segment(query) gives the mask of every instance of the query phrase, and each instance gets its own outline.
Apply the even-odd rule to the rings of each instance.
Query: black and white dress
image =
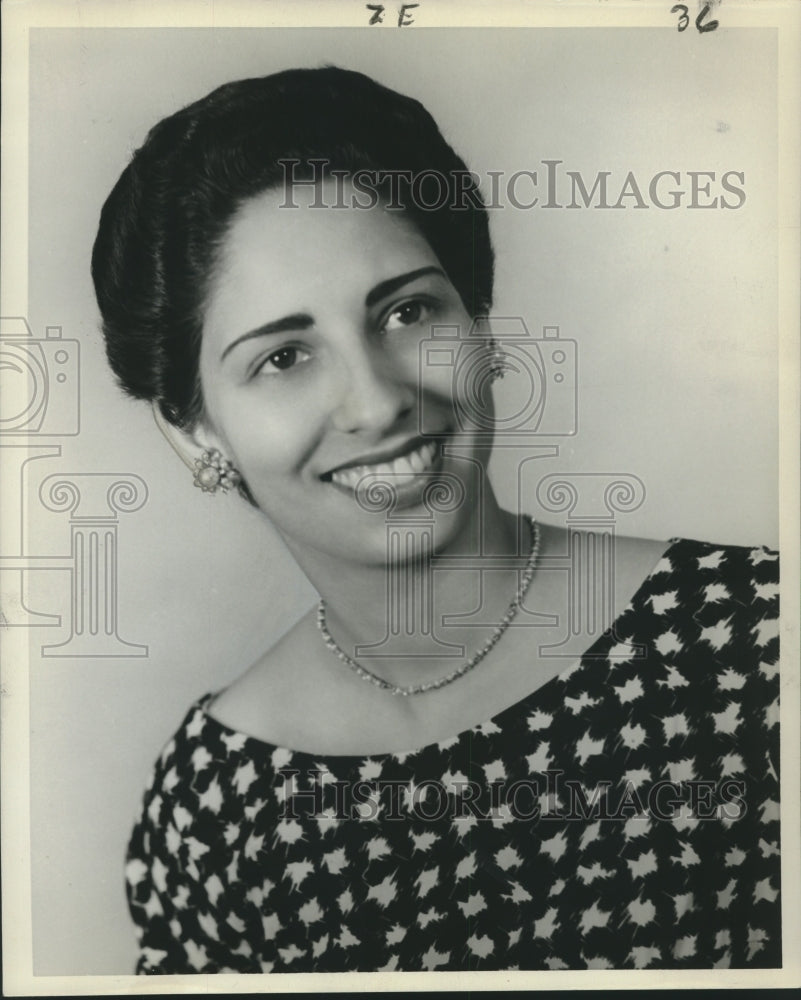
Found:
[[[776,967],[781,964],[778,713],[778,561],[775,551],[675,540],[610,630],[576,664],[494,718],[455,737],[406,752],[336,757],[293,751],[235,732],[206,713],[211,694],[196,702],[158,760],[130,843],[126,871],[129,904],[141,939],[137,972],[162,973]]]

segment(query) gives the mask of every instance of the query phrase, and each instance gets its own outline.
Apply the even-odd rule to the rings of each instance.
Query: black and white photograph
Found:
[[[0,386],[4,988],[6,996],[308,990],[473,989],[800,986],[799,959],[799,102],[801,9],[797,4],[697,3],[239,3],[134,3],[24,3],[3,11],[3,261]]]

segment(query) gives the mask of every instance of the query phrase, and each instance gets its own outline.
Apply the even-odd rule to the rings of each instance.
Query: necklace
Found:
[[[327,648],[361,678],[395,695],[408,696],[439,689],[457,680],[466,674],[482,661],[497,643],[517,614],[536,570],[540,544],[540,535],[539,528],[535,520],[529,516],[531,532],[531,548],[514,597],[502,619],[482,648],[477,651],[469,660],[450,673],[438,679],[419,685],[407,687],[398,686],[375,674],[347,655],[336,642],[327,628],[324,600],[320,600],[317,613],[317,624]]]

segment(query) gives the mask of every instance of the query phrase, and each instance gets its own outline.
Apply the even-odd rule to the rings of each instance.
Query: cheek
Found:
[[[282,406],[244,405],[240,404],[220,407],[218,425],[237,467],[249,483],[268,478],[276,484],[281,477],[301,474],[307,457],[313,453],[320,436],[319,423],[309,409],[296,405]]]
[[[295,443],[288,435],[277,438],[274,434],[266,433],[257,441],[239,441],[234,446],[234,451],[240,470],[249,482],[259,479],[269,478],[273,482],[283,476],[289,476],[298,472],[305,450],[301,441]]]
[[[464,406],[477,402],[488,387],[489,368],[486,349],[479,345],[450,344],[446,343],[442,345],[436,344],[421,368],[422,383],[427,392],[453,405]]]

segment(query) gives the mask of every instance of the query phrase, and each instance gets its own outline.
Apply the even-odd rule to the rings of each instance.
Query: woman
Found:
[[[158,760],[129,849],[126,873],[131,911],[141,934],[138,971],[146,973],[758,966],[780,965],[778,834],[777,616],[776,553],[683,540],[616,539],[613,599],[606,602],[603,636],[580,635],[577,662],[548,656],[585,581],[543,570],[579,537],[500,509],[486,475],[493,404],[487,385],[505,371],[504,353],[484,320],[492,301],[493,254],[485,209],[472,178],[422,106],[356,73],[326,67],[228,84],[155,126],[104,206],[92,260],[110,363],[126,392],[152,402],[160,426],[206,493],[237,489],[269,518],[322,599],[228,689],[198,700]]]

